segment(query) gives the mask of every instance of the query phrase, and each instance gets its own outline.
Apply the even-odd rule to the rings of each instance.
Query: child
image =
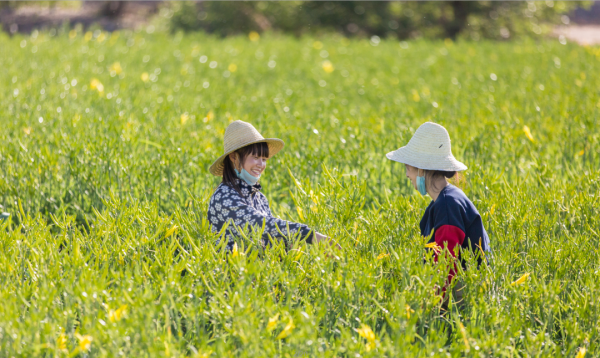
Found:
[[[421,235],[428,237],[434,232],[429,242],[434,248],[434,257],[436,262],[443,250],[447,248],[451,255],[460,259],[460,250],[473,250],[478,256],[478,267],[481,263],[483,258],[490,253],[490,242],[479,213],[473,204],[461,190],[446,180],[455,176],[458,171],[462,171],[468,169],[465,165],[454,158],[451,151],[451,143],[447,130],[442,126],[431,122],[427,122],[419,127],[407,145],[386,155],[388,159],[405,164],[407,176],[416,190],[423,195],[429,194],[432,200],[426,209],[420,224]],[[446,286],[451,283],[456,273],[455,269],[451,269],[448,275]],[[455,287],[454,300],[459,301],[463,294]],[[461,264],[465,268],[465,262],[461,259]]]
[[[262,244],[267,246],[269,238],[282,238],[292,236],[298,233],[309,243],[322,241],[329,238],[314,231],[306,225],[287,221],[274,217],[271,212],[267,198],[261,193],[260,178],[266,168],[267,160],[273,156],[283,148],[284,144],[280,139],[266,139],[249,123],[238,120],[231,123],[226,130],[224,136],[224,154],[217,159],[211,166],[209,170],[214,175],[223,177],[222,182],[217,188],[211,197],[208,210],[208,219],[212,227],[213,232],[219,232],[225,224],[230,223],[225,236],[228,241],[227,250],[233,250],[234,238],[241,236],[238,231],[246,227],[257,229],[264,227],[264,232],[262,238]]]

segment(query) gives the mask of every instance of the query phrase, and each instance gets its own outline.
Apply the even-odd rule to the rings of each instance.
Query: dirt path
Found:
[[[99,1],[84,1],[79,8],[46,7],[42,8],[37,6],[23,6],[16,9],[0,8],[0,24],[6,32],[14,33],[18,32],[29,33],[35,29],[57,27],[66,22],[70,25],[81,24],[86,28],[93,24],[97,24],[106,31],[113,31],[121,29],[134,29],[144,25],[155,15],[161,3],[157,1],[132,1],[114,2],[107,6],[107,2]]]
[[[554,34],[557,36],[564,36],[567,40],[579,43],[581,45],[600,45],[600,25],[571,25],[569,26],[560,26],[554,29]]]

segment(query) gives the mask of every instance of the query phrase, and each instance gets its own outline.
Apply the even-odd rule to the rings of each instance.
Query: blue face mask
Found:
[[[239,178],[244,181],[248,184],[250,185],[254,185],[259,181],[260,177],[260,174],[257,178],[246,171],[246,170],[242,168],[241,172],[236,169],[234,169],[238,178]]]
[[[416,177],[417,183],[417,188],[421,195],[425,196],[427,193],[425,182],[425,177],[423,176],[418,176]]]

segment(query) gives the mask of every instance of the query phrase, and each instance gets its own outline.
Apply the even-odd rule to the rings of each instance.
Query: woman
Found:
[[[228,241],[227,250],[233,250],[235,237],[243,237],[239,232],[243,230],[246,237],[253,231],[262,230],[263,226],[262,243],[266,246],[270,238],[288,238],[298,234],[309,243],[325,240],[327,237],[312,230],[308,226],[279,219],[273,216],[267,199],[261,192],[259,181],[266,167],[267,161],[283,148],[284,144],[280,139],[265,139],[251,124],[238,120],[233,122],[227,127],[224,137],[224,154],[217,159],[211,166],[209,170],[214,175],[223,177],[222,181],[211,197],[208,210],[208,219],[211,224],[213,232],[220,232],[224,225],[228,224],[225,236]]]
[[[428,247],[433,248],[435,262],[446,247],[452,257],[460,256],[460,250],[473,250],[477,256],[478,267],[491,251],[489,239],[482,222],[481,216],[473,204],[461,190],[446,180],[455,176],[458,171],[462,171],[468,169],[465,165],[454,158],[451,151],[451,143],[447,130],[442,126],[431,122],[427,122],[419,127],[407,145],[386,155],[388,159],[405,164],[407,176],[415,188],[423,195],[429,194],[432,200],[426,209],[420,224],[421,235],[428,237],[432,234]],[[448,275],[446,286],[450,284],[456,272],[452,268]],[[455,290],[453,299],[458,300],[462,297],[462,292]],[[465,268],[465,262],[461,259],[461,265]]]

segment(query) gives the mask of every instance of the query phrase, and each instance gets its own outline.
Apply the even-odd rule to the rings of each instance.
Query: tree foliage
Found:
[[[170,4],[173,12],[169,13],[172,29],[190,31],[202,30],[223,35],[273,30],[298,34],[333,30],[350,36],[354,35],[405,38],[454,38],[465,36],[476,40],[480,38],[503,39],[525,35],[538,35],[549,32],[552,25],[567,21],[564,16],[579,6],[588,6],[587,2],[552,1],[536,2],[462,1],[438,2],[378,2],[368,1],[346,2],[321,1],[243,2],[228,2],[210,1],[208,2],[186,2]]]

